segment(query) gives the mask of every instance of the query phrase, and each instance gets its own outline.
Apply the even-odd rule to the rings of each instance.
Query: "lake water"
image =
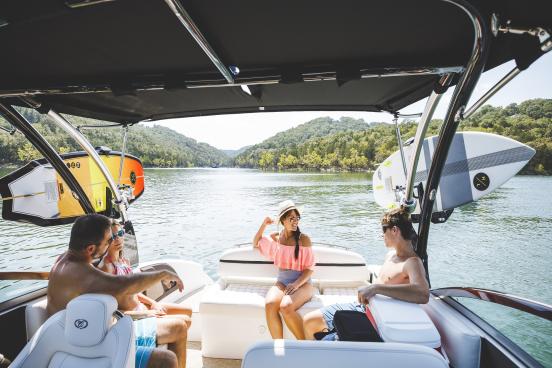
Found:
[[[382,212],[373,199],[370,173],[266,173],[255,170],[235,169],[147,169],[145,194],[131,206],[129,213],[137,233],[141,260],[175,257],[201,262],[209,275],[216,278],[218,257],[222,251],[238,243],[250,242],[265,215],[275,215],[278,201],[290,198],[304,207],[300,227],[313,241],[344,246],[363,255],[370,264],[381,263],[386,252],[381,236],[380,219]],[[549,269],[552,252],[552,177],[517,176],[491,194],[474,203],[456,209],[447,223],[431,226],[428,246],[430,275],[433,288],[452,286],[473,286],[504,291],[552,305],[552,274]],[[0,270],[49,270],[56,256],[66,249],[70,226],[42,228],[31,225],[0,221]],[[530,320],[530,336],[536,340],[530,344],[541,361],[552,362],[551,324]],[[0,282],[0,301],[7,299],[32,283],[9,284]],[[482,305],[481,314],[489,314],[488,319],[500,324],[506,320]],[[509,323],[504,328],[510,333],[520,328]],[[518,343],[527,340],[525,335],[521,338],[513,337]]]

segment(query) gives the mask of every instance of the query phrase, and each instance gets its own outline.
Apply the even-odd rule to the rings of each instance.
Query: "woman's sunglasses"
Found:
[[[112,241],[118,238],[119,236],[120,238],[124,237],[125,233],[126,232],[122,229],[121,229],[115,233],[112,233],[111,241],[112,239]]]

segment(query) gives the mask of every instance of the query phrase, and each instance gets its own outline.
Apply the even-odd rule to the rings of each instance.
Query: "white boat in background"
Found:
[[[429,271],[427,247],[431,222],[444,222],[451,213],[434,212],[440,181],[459,122],[473,114],[488,98],[552,48],[552,3],[537,0],[513,1],[442,0],[369,2],[346,1],[234,2],[162,0],[65,0],[9,0],[0,3],[0,44],[5,52],[0,60],[0,114],[15,130],[23,134],[56,171],[85,214],[97,212],[81,183],[57,152],[20,112],[23,107],[48,115],[55,125],[77,141],[96,165],[113,200],[104,213],[125,222],[127,252],[137,271],[166,268],[176,271],[187,286],[183,293],[164,283],[145,291],[153,299],[191,305],[194,319],[189,335],[188,366],[297,367],[375,366],[396,367],[539,367],[543,364],[456,299],[469,298],[494,303],[551,321],[552,307],[504,293],[474,288],[433,289],[429,304],[419,306],[377,297],[369,304],[385,342],[295,341],[287,330],[284,340],[270,341],[264,315],[264,294],[275,278],[275,267],[250,247],[232,248],[220,256],[218,281],[207,276],[200,265],[189,260],[172,259],[140,262],[134,228],[126,210],[130,199],[125,188],[119,187],[93,146],[71,123],[69,115],[104,120],[126,128],[136,123],[181,117],[268,111],[378,111],[400,116],[400,110],[416,101],[428,98],[406,161],[399,129],[397,136],[406,180],[399,194],[400,203],[412,211],[419,205],[417,253]],[[74,298],[63,315],[73,324],[59,318],[45,321],[45,287],[23,291],[0,305],[1,354],[16,361],[15,366],[49,367],[78,365],[131,366],[134,346],[129,318],[120,316],[112,299],[103,295]],[[372,282],[378,270],[353,251],[320,246],[314,248],[317,259],[314,275],[315,297],[301,308],[300,313],[340,301],[355,301],[357,287]],[[427,177],[418,203],[414,197],[414,184],[427,128],[439,101],[448,88],[454,89],[430,162],[425,158]],[[481,73],[514,59],[517,66],[471,107],[466,106]],[[47,279],[47,274],[16,269],[0,271],[0,279]],[[88,320],[68,318],[79,312],[87,312],[96,329],[89,333],[83,331]],[[121,348],[107,345],[116,333]],[[117,324],[110,325],[112,313],[117,317]]]

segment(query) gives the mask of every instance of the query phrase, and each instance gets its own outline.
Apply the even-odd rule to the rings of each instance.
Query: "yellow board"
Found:
[[[60,176],[45,160],[36,160],[0,179],[0,192],[4,202],[2,214],[4,219],[26,221],[45,226],[72,222],[75,218],[84,214],[81,206],[78,201],[74,198],[70,189]],[[82,152],[77,152],[61,155],[65,163],[86,194],[96,212],[109,214],[112,195],[106,180],[97,166],[89,156]],[[131,203],[144,192],[144,171],[141,163],[136,157],[125,155],[121,178],[119,176],[121,157],[120,153],[112,151],[107,153],[100,153],[101,158],[116,183],[125,186]]]

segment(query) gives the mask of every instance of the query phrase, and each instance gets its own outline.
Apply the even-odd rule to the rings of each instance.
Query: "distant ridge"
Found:
[[[127,152],[139,158],[145,167],[214,167],[229,166],[230,160],[223,152],[205,143],[198,142],[166,127],[155,125],[151,127],[136,124],[129,129],[127,144]],[[0,165],[21,165],[31,160],[42,157],[27,140],[20,133],[13,136],[5,134],[0,134]],[[60,152],[67,152],[83,150],[80,146],[66,135],[58,126],[52,123],[42,116],[27,109],[24,113],[33,122],[33,126]],[[122,145],[122,135],[121,128],[111,128],[82,129],[83,133],[94,146],[106,146],[114,150],[120,150]],[[105,123],[82,118],[68,116],[71,123],[77,126],[86,125],[100,125]]]
[[[361,120],[346,118],[335,120],[328,118],[319,118],[275,135],[259,144],[253,146],[234,158],[234,165],[238,167],[255,168],[270,170],[358,171],[373,170],[392,153],[398,149],[394,125],[386,123],[372,123],[368,124]],[[478,131],[494,133],[508,137],[528,145],[537,151],[534,157],[519,173],[526,174],[552,175],[552,99],[531,99],[518,104],[514,103],[504,107],[482,106],[480,110],[468,119],[462,121],[459,126],[459,131]],[[400,123],[401,133],[404,141],[414,136],[417,128],[417,123],[410,121]],[[439,134],[442,121],[437,119],[431,122],[428,129],[427,136]]]
[[[240,148],[236,150],[219,150],[228,156],[229,158],[233,158],[240,154],[249,148],[253,146],[252,145],[248,145]]]
[[[299,125],[298,126],[276,134],[272,137],[267,139],[259,144],[254,145],[247,149],[246,152],[260,148],[262,149],[281,148],[298,144],[310,139],[318,137],[322,137],[345,131],[360,131],[368,129],[373,123],[367,123],[362,119],[356,119],[348,117],[343,117],[337,120],[327,117],[321,117]]]
[[[251,146],[234,158],[234,165],[240,167],[259,167],[259,163],[261,159],[261,155],[266,152],[279,152],[283,150],[293,152],[299,147],[307,142],[317,139],[334,135],[339,133],[348,132],[364,131],[376,125],[386,123],[368,123],[362,119],[356,119],[348,117],[343,117],[337,120],[327,117],[321,117],[299,125],[295,127],[279,133],[269,138],[258,144]]]
[[[393,125],[379,122],[367,123],[363,120],[346,117],[336,120],[326,117],[315,119],[275,135],[256,145],[223,152],[209,145],[184,136],[168,128],[156,125],[152,127],[140,125],[130,127],[127,152],[139,157],[146,167],[223,167],[228,166],[274,170],[364,171],[375,169],[385,158],[398,149]],[[460,131],[466,130],[488,132],[506,136],[528,145],[537,151],[533,158],[520,173],[527,174],[552,175],[552,99],[534,99],[502,107],[484,106],[470,118],[462,121],[459,126]],[[21,165],[40,156],[30,143],[20,134],[10,135],[0,131],[0,165]],[[22,109],[21,113],[32,122],[37,129],[60,153],[81,150],[72,139],[43,116],[29,109]],[[107,128],[82,130],[95,146],[107,146],[115,150],[121,150],[121,128]],[[415,135],[417,126],[416,122],[402,122],[400,128],[404,142]],[[76,126],[106,123],[87,119],[69,116],[70,122]],[[439,134],[442,120],[433,120],[428,129],[427,136]],[[1,117],[0,126],[10,128]]]

